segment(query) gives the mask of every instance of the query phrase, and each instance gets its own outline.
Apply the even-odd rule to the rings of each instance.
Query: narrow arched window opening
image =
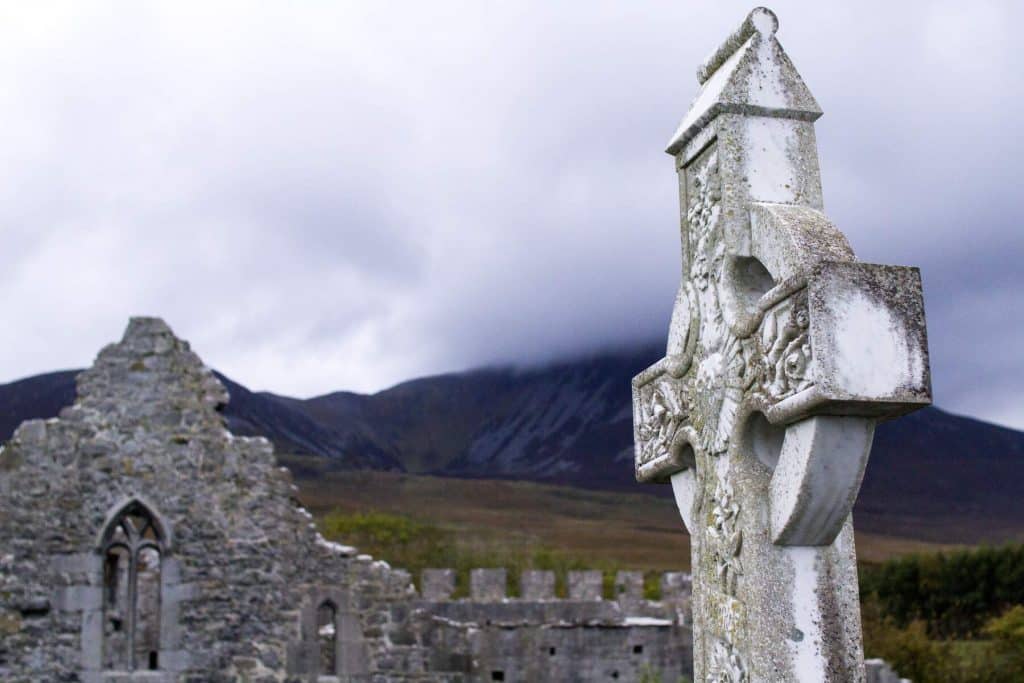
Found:
[[[159,666],[161,591],[161,575],[163,552],[163,536],[153,515],[141,503],[133,502],[124,508],[110,523],[103,536],[104,577],[103,664],[108,670],[157,670]]]
[[[332,601],[326,600],[317,607],[317,636],[319,648],[319,673],[325,675],[335,675],[337,671],[337,649],[338,637],[337,608]]]

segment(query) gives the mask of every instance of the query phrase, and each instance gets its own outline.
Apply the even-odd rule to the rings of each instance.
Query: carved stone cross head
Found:
[[[796,662],[817,672],[812,680],[860,680],[863,675],[851,513],[866,464],[876,421],[901,415],[930,403],[930,381],[920,274],[916,268],[858,263],[845,237],[824,215],[813,123],[822,112],[776,38],[777,17],[758,7],[699,69],[700,93],[668,146],[678,169],[681,210],[682,280],[673,311],[666,357],[637,376],[633,383],[636,477],[643,482],[672,482],[682,517],[692,535],[696,680],[735,681],[760,670],[759,680],[798,680]],[[770,595],[787,607],[768,604]]]

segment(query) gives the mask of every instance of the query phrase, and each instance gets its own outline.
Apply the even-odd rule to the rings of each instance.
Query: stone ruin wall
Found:
[[[11,682],[159,683],[409,681],[636,681],[647,671],[672,682],[692,671],[689,575],[672,572],[661,577],[661,601],[643,600],[643,575],[638,572],[619,572],[612,599],[603,599],[601,572],[571,572],[566,598],[555,597],[553,572],[527,571],[521,576],[519,597],[507,597],[505,569],[473,569],[468,599],[454,599],[454,570],[425,570],[417,593],[407,573],[320,537],[309,513],[299,506],[289,471],[276,466],[273,449],[265,439],[233,437],[218,411],[228,393],[192,351],[160,319],[132,319],[123,340],[102,350],[93,367],[78,376],[78,399],[55,419],[26,421],[0,451],[0,680]],[[149,510],[161,536],[158,643],[154,647],[156,670],[114,671],[105,665],[110,615],[104,612],[103,534],[120,510],[137,503]],[[318,675],[326,654],[318,637],[317,608],[326,599],[336,606],[334,664],[338,676]],[[869,662],[869,682],[889,683],[892,671],[880,663],[876,680]]]
[[[435,668],[454,669],[465,667],[472,672],[472,681],[638,681],[645,673],[671,683],[692,675],[692,635],[689,628],[689,574],[667,573],[661,579],[661,600],[643,599],[643,572],[620,572],[616,575],[613,600],[602,597],[603,577],[600,571],[569,572],[566,598],[555,597],[555,573],[528,569],[520,577],[520,596],[508,598],[506,569],[475,569],[470,572],[470,595],[467,599],[451,600],[455,587],[455,570],[435,569],[421,573],[421,597],[416,609],[428,646],[436,658]]]
[[[313,680],[319,656],[315,609],[323,598],[338,606],[338,661],[356,677],[341,680],[456,680],[425,671],[426,650],[415,642],[397,643],[391,639],[412,595],[408,574],[320,538],[309,513],[300,508],[289,472],[276,466],[271,444],[263,438],[236,438],[227,431],[217,408],[227,402],[227,392],[192,351],[158,319],[132,319],[123,341],[102,349],[94,366],[78,377],[78,399],[56,419],[25,421],[0,453],[0,679],[11,682],[48,681],[118,682],[135,680],[199,682]],[[141,502],[157,520],[162,537],[160,633],[156,672],[112,673],[104,666],[105,633],[111,628],[104,618],[104,559],[100,552],[101,536],[113,514],[131,501]]]

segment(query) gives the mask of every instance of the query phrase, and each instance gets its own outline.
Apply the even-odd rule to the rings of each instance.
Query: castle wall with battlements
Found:
[[[568,572],[565,597],[556,597],[554,572],[530,570],[520,576],[518,597],[507,596],[507,570],[481,568],[470,571],[470,596],[452,600],[456,576],[452,569],[425,570],[420,577],[421,597],[416,607],[417,619],[437,669],[470,665],[474,681],[617,681],[659,680],[675,682],[692,676],[692,636],[689,626],[690,590],[689,574],[667,573],[661,577],[658,600],[644,599],[642,572],[618,572],[611,596],[603,594],[603,577],[600,571]]]

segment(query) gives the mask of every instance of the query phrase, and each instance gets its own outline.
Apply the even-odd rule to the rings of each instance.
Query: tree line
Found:
[[[864,643],[867,656],[881,657],[892,663],[900,675],[919,683],[1009,683],[1024,680],[1024,545],[1006,545],[898,558],[879,565],[862,567],[860,573]]]

